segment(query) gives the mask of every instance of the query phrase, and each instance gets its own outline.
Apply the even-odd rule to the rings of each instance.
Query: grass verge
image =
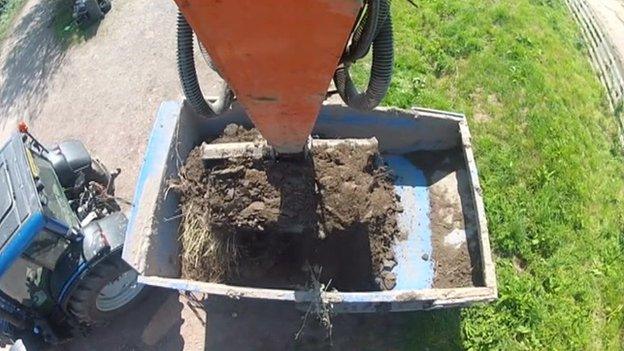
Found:
[[[11,26],[15,17],[23,7],[27,0],[0,0],[0,42],[6,37],[7,33]]]
[[[466,309],[461,312],[460,331],[444,325],[458,322],[452,313],[426,314],[431,323],[414,320],[413,341],[405,348],[418,349],[428,346],[433,349],[508,350],[542,349],[565,350],[624,350],[624,163],[618,144],[616,121],[609,113],[602,87],[591,69],[579,30],[561,0],[415,0],[416,7],[399,0],[393,2],[395,25],[396,55],[395,79],[384,104],[405,107],[416,105],[466,113],[472,130],[474,146],[483,186],[492,244],[495,251],[500,298],[496,303]],[[367,64],[365,60],[354,72],[361,82]],[[424,337],[421,328],[435,328],[435,334]]]

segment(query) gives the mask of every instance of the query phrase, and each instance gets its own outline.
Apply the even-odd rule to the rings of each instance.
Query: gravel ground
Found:
[[[53,29],[55,1],[30,0],[15,23],[14,34],[5,41],[0,49],[0,128],[5,136],[13,128],[17,120],[25,119],[29,121],[35,135],[49,143],[69,138],[78,138],[110,168],[122,168],[123,174],[118,180],[119,195],[131,200],[136,179],[156,111],[160,103],[167,100],[178,100],[182,98],[175,61],[175,27],[176,9],[173,0],[145,0],[115,1],[113,9],[87,41],[66,48],[61,45]],[[215,81],[214,76],[204,73],[208,93]],[[70,5],[72,1],[60,0]]]

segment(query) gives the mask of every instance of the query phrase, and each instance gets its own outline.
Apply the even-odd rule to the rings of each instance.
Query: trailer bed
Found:
[[[396,175],[395,189],[404,210],[398,219],[400,227],[407,235],[405,240],[398,241],[394,247],[397,264],[393,271],[397,278],[397,286],[389,291],[344,292],[330,291],[323,293],[324,300],[332,303],[337,312],[364,312],[422,310],[460,306],[489,301],[497,298],[497,289],[479,180],[470,142],[470,134],[464,117],[458,114],[422,109],[403,110],[388,109],[371,112],[362,112],[336,105],[325,105],[322,110],[313,133],[324,138],[377,138],[384,160]],[[304,305],[314,298],[312,292],[268,288],[261,286],[238,286],[185,280],[180,277],[178,230],[180,218],[179,196],[168,188],[192,148],[219,135],[229,123],[252,126],[244,112],[237,107],[217,118],[204,120],[181,102],[165,102],[159,109],[137,185],[122,257],[140,273],[139,281],[145,284],[180,290],[228,296],[232,298],[248,298],[300,303]]]

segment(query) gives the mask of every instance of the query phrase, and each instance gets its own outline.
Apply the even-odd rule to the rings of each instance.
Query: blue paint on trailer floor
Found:
[[[403,211],[398,217],[399,228],[407,234],[407,239],[395,244],[394,252],[397,265],[393,270],[397,279],[397,284],[394,290],[415,290],[431,288],[433,284],[434,270],[432,259],[432,234],[430,226],[430,202],[427,182],[424,173],[406,158],[402,156],[391,155],[383,157],[397,177],[395,181],[395,192],[400,198]]]

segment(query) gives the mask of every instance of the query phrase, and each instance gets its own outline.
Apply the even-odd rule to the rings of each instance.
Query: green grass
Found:
[[[607,106],[603,88],[591,69],[579,30],[561,0],[416,0],[417,8],[401,0],[394,0],[393,5],[396,45],[395,79],[384,104],[403,107],[418,106],[465,112],[469,120],[484,193],[492,246],[495,254],[500,297],[496,303],[464,309],[460,317],[460,333],[457,333],[456,318],[448,313],[427,315],[428,323],[415,319],[407,349],[455,349],[460,347],[472,350],[623,350],[624,346],[624,165],[617,139],[617,125]],[[365,60],[354,72],[360,82],[368,64]],[[434,328],[426,336],[422,328]]]
[[[53,28],[56,36],[64,47],[66,49],[74,45],[82,44],[97,34],[100,23],[95,23],[86,28],[80,27],[74,19],[73,16],[73,12],[74,0],[55,0],[56,2],[54,12]]]
[[[78,26],[73,17],[72,1],[62,0],[57,0],[53,25],[54,32],[57,38],[67,47],[84,42],[86,39],[85,31]]]
[[[0,42],[6,37],[7,33],[11,26],[15,17],[23,7],[27,0],[0,0]]]

